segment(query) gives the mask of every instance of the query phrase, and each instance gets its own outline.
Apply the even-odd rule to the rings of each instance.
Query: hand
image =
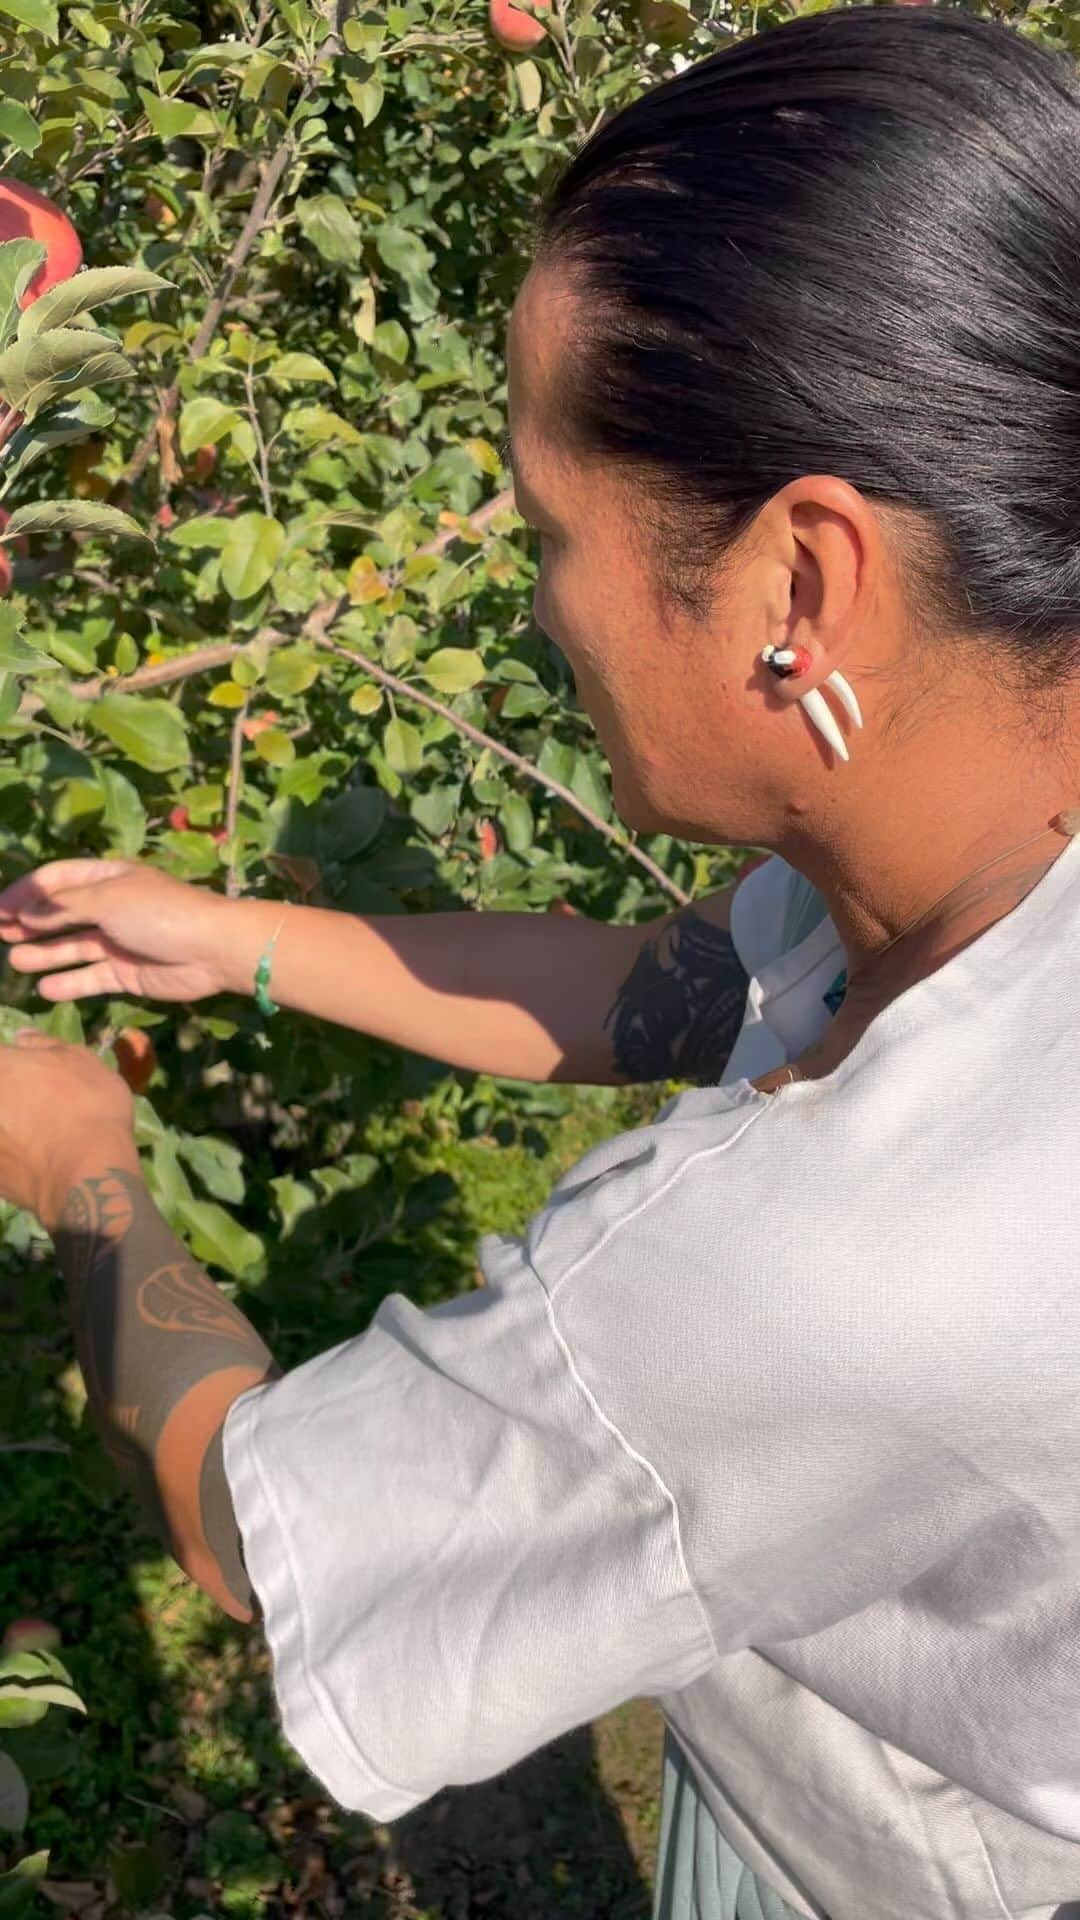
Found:
[[[126,1084],[96,1055],[84,1047],[66,1045],[31,1028],[18,1036],[13,1044],[0,1047],[0,1198],[32,1212],[52,1231],[69,1192],[83,1174],[117,1167],[138,1173],[139,1165],[133,1130],[134,1103]]]
[[[39,990],[46,999],[58,1002],[105,993],[187,1002],[222,991],[226,984],[225,964],[229,941],[225,919],[231,903],[206,889],[180,882],[154,869],[124,860],[73,859],[46,864],[0,892],[0,938],[11,946],[10,963],[17,972],[40,974]]]

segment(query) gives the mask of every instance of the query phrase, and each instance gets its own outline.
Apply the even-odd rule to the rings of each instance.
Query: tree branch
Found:
[[[293,153],[292,141],[287,135],[264,165],[247,219],[230,252],[204,316],[188,350],[188,359],[195,362],[205,353],[216,332],[228,302],[234,283],[267,219],[274,198]],[[180,393],[179,382],[174,382],[163,393],[158,414],[121,474],[116,487],[132,486],[141,476],[152,455],[161,433],[166,430],[178,405]]]
[[[663,890],[680,905],[688,904],[689,897],[648,854],[599,816],[567,786],[540,771],[533,763],[468,721],[433,696],[394,675],[367,656],[330,639],[330,630],[351,606],[347,593],[317,604],[296,634],[269,627],[259,630],[251,642],[222,642],[122,676],[101,676],[69,683],[72,694],[89,702],[108,692],[135,692],[170,685],[226,665],[249,650],[261,646],[269,648],[305,641],[320,646],[357,666],[391,694],[421,706],[443,718],[462,736],[515,769],[518,774],[554,795],[618,850],[645,870]],[[246,709],[238,714],[233,731],[229,794],[226,827],[231,839],[235,829],[239,789],[237,757],[242,748],[240,725]],[[513,500],[513,489],[506,489],[469,516],[472,525],[480,529]],[[416,552],[440,553],[458,537],[459,527],[445,529]],[[20,713],[29,717],[42,705],[39,697],[28,693],[20,704]]]
[[[393,695],[420,705],[444,719],[460,734],[476,745],[491,752],[526,778],[555,795],[576,812],[597,832],[647,871],[664,891],[681,905],[688,905],[689,897],[652,858],[580,800],[567,786],[542,772],[531,762],[472,724],[433,696],[392,674],[362,653],[325,637],[318,644],[360,668]]]
[[[229,898],[237,898],[241,889],[233,843],[236,831],[239,801],[243,783],[243,767],[242,760],[244,740],[243,726],[247,716],[249,702],[245,700],[235,716],[231,735],[230,765],[225,822],[226,842],[229,848],[226,882],[226,893]]]

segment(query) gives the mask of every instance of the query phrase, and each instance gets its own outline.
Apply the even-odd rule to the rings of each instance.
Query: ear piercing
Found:
[[[845,740],[821,690],[814,689],[801,696],[799,702],[806,712],[808,717],[840,759],[846,762],[850,757]],[[802,646],[780,649],[770,644],[761,651],[760,659],[778,679],[787,679],[807,673],[812,665],[812,657],[808,649]],[[855,725],[861,729],[863,722],[858,701],[848,681],[839,671],[833,671],[824,683],[832,687]]]

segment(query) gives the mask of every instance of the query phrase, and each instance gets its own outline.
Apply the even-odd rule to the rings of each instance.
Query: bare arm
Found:
[[[228,1408],[241,1393],[278,1373],[268,1349],[249,1322],[194,1261],[158,1213],[141,1178],[135,1146],[121,1141],[116,1152],[94,1156],[95,1168],[72,1181],[49,1226],[67,1288],[76,1349],[92,1413],[110,1458],[141,1504],[156,1532],[188,1574],[236,1619],[250,1620],[255,1612],[222,1458],[222,1436]]]
[[[60,1001],[105,992],[187,1002],[221,990],[250,994],[259,958],[273,942],[271,992],[276,1003],[460,1066],[514,1078],[602,1083],[720,1076],[741,1023],[748,983],[727,931],[732,887],[643,927],[616,927],[582,918],[531,914],[467,913],[363,917],[264,900],[233,901],[132,863],[76,860],[43,868],[0,895],[0,936],[10,944],[13,968],[42,975],[43,996]]]

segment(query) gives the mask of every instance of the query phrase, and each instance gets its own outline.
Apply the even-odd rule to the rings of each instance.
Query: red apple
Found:
[[[547,36],[547,30],[540,21],[511,4],[511,0],[489,0],[488,13],[490,32],[499,45],[511,52],[524,52],[537,48]],[[538,11],[550,12],[550,0],[536,0]]]
[[[478,824],[477,834],[482,862],[487,862],[494,859],[499,849],[499,839],[498,830],[492,821],[484,819]]]
[[[168,818],[169,827],[177,831],[190,831],[191,823],[188,809],[182,805],[177,805],[171,809]]]
[[[13,579],[13,563],[7,547],[0,545],[0,599],[10,592]]]
[[[4,1654],[33,1650],[50,1651],[59,1646],[61,1637],[59,1630],[52,1624],[35,1617],[24,1617],[10,1622],[5,1631],[3,1642]]]
[[[36,240],[46,248],[46,258],[21,296],[20,307],[24,309],[49,289],[74,275],[82,264],[82,248],[76,229],[61,209],[37,190],[18,180],[0,177],[0,243],[21,237]]]

